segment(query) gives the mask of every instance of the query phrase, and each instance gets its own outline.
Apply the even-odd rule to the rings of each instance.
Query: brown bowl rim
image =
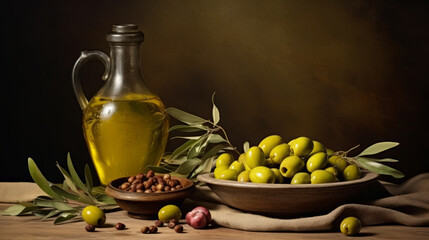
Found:
[[[277,190],[286,189],[320,189],[342,187],[347,187],[353,185],[366,184],[377,179],[379,175],[377,173],[366,171],[362,171],[363,177],[357,180],[345,181],[331,183],[313,184],[274,184],[262,183],[240,182],[229,180],[214,179],[214,173],[208,173],[202,174],[197,176],[197,179],[202,182],[209,184],[222,186],[229,187],[243,188],[250,189],[279,189]]]
[[[125,182],[129,177],[124,177],[115,179],[110,182],[105,191],[107,195],[115,199],[125,200],[130,201],[153,201],[158,199],[167,198],[176,198],[181,195],[184,197],[194,190],[195,190],[195,184],[193,181],[186,178],[172,176],[172,179],[183,180],[181,181],[186,181],[189,185],[178,190],[158,193],[143,193],[131,192],[120,189],[112,185],[112,183],[116,182],[121,180]]]

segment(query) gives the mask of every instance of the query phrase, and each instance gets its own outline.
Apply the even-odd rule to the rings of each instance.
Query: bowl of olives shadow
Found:
[[[371,172],[362,172],[361,178],[356,180],[318,184],[274,184],[243,182],[216,179],[213,173],[202,174],[197,177],[199,181],[206,183],[211,190],[221,199],[224,204],[233,208],[246,212],[281,218],[291,218],[313,216],[327,213],[339,206],[346,203],[360,202],[365,200],[366,196],[369,196],[369,189],[372,184],[376,186],[381,184],[377,180],[378,174]]]
[[[140,219],[157,219],[158,210],[166,205],[173,204],[179,206],[183,203],[183,201],[195,191],[195,187],[194,182],[189,179],[171,176],[170,181],[176,183],[171,186],[165,183],[163,188],[155,189],[162,184],[156,183],[152,183],[148,189],[152,189],[152,186],[156,186],[150,191],[146,191],[144,184],[146,180],[143,178],[141,182],[137,184],[132,184],[131,178],[136,176],[125,177],[114,180],[107,186],[105,191],[107,195],[115,199],[120,208],[127,211],[130,217]],[[164,175],[154,175],[158,178],[164,178]],[[141,183],[144,186],[132,187],[130,186],[136,186]],[[167,185],[169,188],[165,189]]]

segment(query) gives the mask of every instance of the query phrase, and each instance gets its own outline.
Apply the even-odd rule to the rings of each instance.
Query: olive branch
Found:
[[[160,166],[148,166],[148,168],[161,173],[171,173],[197,181],[196,176],[200,174],[209,172],[213,169],[216,157],[220,154],[227,151],[231,151],[240,155],[240,152],[231,143],[224,128],[219,125],[220,117],[220,112],[214,102],[215,92],[212,96],[213,107],[212,108],[212,120],[208,120],[184,111],[171,107],[166,110],[168,114],[181,122],[186,124],[176,125],[170,128],[169,132],[176,131],[184,133],[201,133],[190,136],[175,136],[170,139],[183,139],[187,141],[177,148],[170,154],[165,154]],[[396,178],[401,178],[405,175],[398,170],[392,168],[381,163],[382,162],[398,162],[398,160],[390,158],[379,159],[374,157],[368,157],[390,149],[399,145],[399,143],[393,142],[378,142],[368,147],[356,156],[349,156],[350,152],[358,147],[358,145],[346,151],[340,151],[333,153],[340,156],[350,164],[358,165],[359,167],[379,174],[392,176]],[[249,142],[245,141],[243,145],[244,153],[248,150],[250,146]]]
[[[30,174],[35,183],[48,195],[46,196],[38,196],[31,202],[21,202],[8,208],[2,212],[0,214],[14,216],[30,214],[40,217],[43,220],[55,218],[54,224],[62,223],[71,219],[76,219],[81,220],[81,212],[84,207],[88,205],[94,205],[103,210],[109,210],[119,208],[114,199],[108,196],[104,193],[105,187],[101,186],[94,187],[93,182],[92,175],[88,165],[84,167],[85,183],[82,182],[73,165],[70,155],[69,153],[67,157],[68,172],[57,163],[56,165],[64,177],[63,184],[54,184],[48,181],[41,172],[32,158],[28,158],[28,166]]]

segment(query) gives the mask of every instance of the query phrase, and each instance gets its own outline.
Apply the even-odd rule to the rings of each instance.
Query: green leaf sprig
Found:
[[[55,217],[54,224],[63,223],[71,219],[83,220],[77,218],[81,217],[81,212],[84,207],[88,205],[94,205],[99,207],[104,210],[111,210],[119,207],[113,198],[107,196],[104,192],[105,187],[102,186],[94,187],[91,172],[87,164],[84,169],[85,177],[85,183],[82,182],[73,165],[70,155],[68,153],[67,160],[68,172],[57,163],[57,166],[65,179],[62,184],[54,184],[48,181],[41,172],[32,158],[28,158],[28,166],[30,174],[35,183],[48,195],[46,196],[39,196],[31,202],[21,202],[6,209],[0,214],[15,216],[28,214],[32,214],[39,217],[43,220]]]
[[[368,147],[356,156],[352,157],[348,156],[349,152],[354,149],[358,147],[359,145],[350,149],[347,151],[341,151],[334,153],[340,156],[345,159],[351,164],[355,164],[364,169],[383,175],[388,175],[392,176],[396,178],[403,178],[404,174],[398,170],[385,165],[380,162],[398,162],[398,160],[390,158],[385,158],[381,159],[373,157],[367,157],[372,156],[380,153],[395,147],[400,144],[396,142],[380,142],[372,145]]]
[[[175,131],[183,133],[192,133],[192,136],[175,136],[170,139],[182,139],[187,140],[170,154],[166,154],[160,166],[148,166],[148,168],[161,173],[172,173],[172,174],[186,177],[195,181],[198,174],[211,172],[218,154],[228,151],[232,151],[241,154],[231,143],[224,128],[219,125],[220,119],[220,113],[214,101],[215,93],[212,94],[212,120],[207,120],[200,117],[172,107],[166,109],[167,113],[184,124],[172,126],[169,130],[169,132]]]

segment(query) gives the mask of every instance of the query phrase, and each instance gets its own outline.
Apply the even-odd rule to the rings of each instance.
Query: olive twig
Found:
[[[232,147],[235,152],[239,155],[240,155],[240,153],[231,143],[225,130],[222,126],[218,125],[211,121],[208,121],[209,123],[213,125],[213,127],[217,127],[213,129],[215,130],[213,131],[216,131],[220,129],[222,131],[226,141],[229,146]]]

